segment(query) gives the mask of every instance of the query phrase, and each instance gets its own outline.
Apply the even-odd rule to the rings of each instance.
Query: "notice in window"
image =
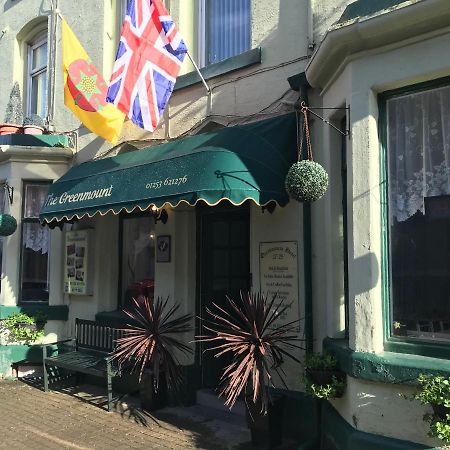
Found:
[[[66,232],[65,256],[64,291],[65,293],[81,295],[92,295],[89,283],[89,270],[91,270],[88,258],[89,254],[89,239],[91,230],[82,230],[78,231],[70,231]]]
[[[277,304],[282,303],[289,306],[286,310],[280,317],[279,322],[286,323],[299,319],[298,278],[298,247],[296,241],[289,241],[285,242],[264,242],[260,243],[260,287],[263,294],[268,294],[270,299],[275,294],[277,294]]]

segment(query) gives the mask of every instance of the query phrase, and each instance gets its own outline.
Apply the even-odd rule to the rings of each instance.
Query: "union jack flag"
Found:
[[[160,0],[131,0],[124,21],[119,45],[107,95],[107,101],[113,104],[130,118],[136,125],[147,130],[152,131],[157,127],[174,87],[176,79],[187,51],[185,44],[176,28],[174,23]]]

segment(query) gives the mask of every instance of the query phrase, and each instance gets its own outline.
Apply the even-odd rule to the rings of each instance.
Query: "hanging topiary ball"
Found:
[[[289,170],[285,182],[285,188],[290,197],[300,202],[312,202],[317,200],[325,194],[328,186],[328,175],[324,168],[319,164],[313,161],[307,160],[303,160],[293,164]]]
[[[17,227],[17,223],[16,219],[12,216],[8,214],[0,214],[0,236],[8,236],[14,233]]]

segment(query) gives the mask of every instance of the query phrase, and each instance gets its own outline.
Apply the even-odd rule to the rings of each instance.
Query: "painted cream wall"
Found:
[[[351,136],[348,142],[348,183],[349,287],[350,307],[349,346],[356,351],[378,353],[383,351],[383,324],[381,286],[381,257],[380,162],[380,143],[378,135],[378,125],[379,117],[377,95],[382,92],[424,81],[450,75],[450,63],[442,56],[450,44],[450,34],[447,30],[419,36],[413,39],[355,55],[344,62],[339,75],[321,93],[324,106],[350,104]],[[397,395],[401,392],[409,392],[404,386],[368,382],[348,377],[348,389],[344,399],[334,401],[334,406],[349,423],[360,430],[417,442],[432,446],[438,446],[440,442],[427,438],[422,417],[427,410],[415,403],[413,407]],[[338,173],[340,168],[329,159],[336,150],[329,128],[325,126],[319,139],[324,145],[319,154],[330,172]],[[324,219],[334,209],[328,191],[324,203],[317,202],[313,208],[314,219],[313,228],[322,221],[324,234],[333,232],[333,225]],[[340,306],[341,291],[337,288],[327,295],[328,321]],[[321,237],[315,236],[316,250],[322,253],[330,267],[338,262],[338,257],[327,253],[320,245]],[[327,335],[332,336],[339,332],[339,327],[332,326],[327,329]],[[313,289],[320,290],[320,280],[315,279]]]
[[[259,259],[261,242],[296,241],[298,250],[298,288],[299,316],[289,315],[287,321],[301,319],[300,326],[300,330],[298,335],[299,339],[304,339],[305,296],[304,281],[304,264],[303,257],[304,253],[303,236],[303,209],[300,203],[291,201],[285,208],[277,207],[271,215],[268,211],[262,211],[261,207],[252,204],[250,212],[250,269],[252,276],[252,289],[255,293],[261,290],[260,269]],[[286,382],[289,388],[293,390],[304,390],[301,381],[301,366],[285,357],[285,363],[283,367],[286,372]],[[300,350],[292,352],[296,358],[302,359],[303,352]],[[305,342],[298,342],[298,345],[305,347]],[[277,379],[276,381],[277,386],[282,387]]]

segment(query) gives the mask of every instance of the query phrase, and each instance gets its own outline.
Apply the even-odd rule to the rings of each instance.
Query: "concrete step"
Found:
[[[245,404],[242,400],[238,400],[235,404],[231,410],[226,406],[224,405],[224,401],[222,397],[218,397],[216,392],[210,389],[202,389],[197,391],[196,395],[197,405],[226,414],[231,414],[235,416],[239,416],[245,420],[246,410]]]

